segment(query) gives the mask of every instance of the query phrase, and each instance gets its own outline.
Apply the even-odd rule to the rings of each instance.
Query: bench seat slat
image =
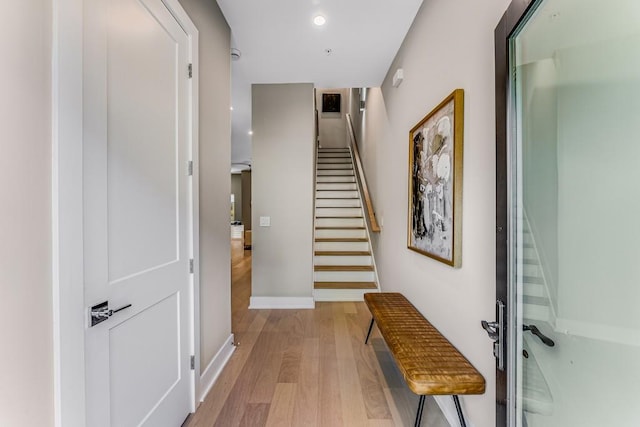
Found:
[[[417,395],[445,395],[482,394],[485,390],[485,379],[471,364],[434,326],[430,324],[401,293],[365,293],[364,299],[408,386]]]

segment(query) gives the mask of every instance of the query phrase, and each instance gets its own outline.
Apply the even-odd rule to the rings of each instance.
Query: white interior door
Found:
[[[179,426],[190,412],[193,377],[190,368],[190,349],[192,344],[189,260],[192,254],[189,217],[190,189],[188,165],[190,151],[189,114],[188,37],[161,0],[86,0],[84,15],[84,142],[83,149],[85,302],[88,308],[108,300],[109,309],[131,306],[86,329],[87,426]]]

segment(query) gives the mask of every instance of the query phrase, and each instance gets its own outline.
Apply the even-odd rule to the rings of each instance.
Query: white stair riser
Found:
[[[369,251],[369,242],[315,242],[314,250],[317,251]]]
[[[349,158],[351,157],[351,153],[347,151],[323,151],[318,153],[318,158],[335,157],[345,157]]]
[[[316,198],[332,198],[336,199],[343,198],[347,198],[349,199],[358,197],[358,191],[316,191]]]
[[[542,277],[542,274],[540,266],[533,264],[524,264],[522,265],[523,271],[523,275],[525,276],[538,277]]]
[[[540,284],[526,283],[524,283],[522,287],[523,294],[527,296],[540,297],[545,297],[544,286]]]
[[[358,199],[316,199],[316,207],[352,207],[357,208],[361,207],[360,200]]]
[[[537,259],[537,255],[535,249],[533,248],[529,248],[525,247],[524,249],[523,247],[523,255],[525,259]]]
[[[357,217],[362,216],[362,208],[324,208],[320,207],[315,210],[316,217]]]
[[[359,265],[357,266],[366,265],[372,265],[372,260],[371,256],[363,255],[342,255],[338,256],[314,256],[314,265]]]
[[[317,165],[317,169],[319,170],[330,169],[349,169],[349,170],[353,169],[351,164],[349,163],[321,163]]]
[[[364,301],[363,293],[374,292],[380,292],[376,289],[314,289],[314,301]]]
[[[344,182],[354,183],[356,182],[354,176],[341,176],[337,177],[329,176],[318,176],[316,181],[318,186],[319,185],[325,183],[346,183]]]
[[[363,218],[317,218],[315,222],[317,227],[364,227],[364,222]]]
[[[532,244],[534,243],[532,235],[529,233],[523,233],[522,236],[522,241],[527,244]]]
[[[548,322],[550,317],[549,316],[549,308],[546,306],[537,305],[533,304],[524,304],[523,310],[524,312],[523,314],[525,318],[533,320],[543,321]]]
[[[337,183],[327,182],[325,183],[318,183],[316,186],[317,190],[321,190],[340,191],[347,190],[352,191],[356,190],[356,183]]]
[[[356,229],[316,229],[315,234],[316,238],[366,238],[366,230]]]
[[[321,282],[371,282],[375,281],[375,275],[373,271],[316,271],[314,274],[314,280]]]
[[[352,161],[350,157],[343,157],[335,158],[325,157],[321,157],[317,159],[317,163],[320,164],[352,164]]]
[[[353,176],[353,170],[318,170],[317,172],[317,176],[331,175],[332,176]]]

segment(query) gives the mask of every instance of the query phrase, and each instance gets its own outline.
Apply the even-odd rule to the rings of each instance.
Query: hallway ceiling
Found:
[[[250,84],[255,83],[313,83],[320,88],[359,87],[375,87],[381,84],[423,0],[221,0],[217,1],[232,31],[232,47],[241,50],[241,59],[232,62],[233,94],[232,164],[250,160],[250,138],[248,131],[251,125],[250,100]],[[326,24],[321,27],[313,25],[313,18],[320,14],[326,18]]]
[[[234,46],[243,53],[237,64],[247,79],[253,83],[276,83],[313,82],[318,87],[368,87],[380,85],[423,0],[217,0],[232,30]],[[326,17],[326,25],[319,27],[313,24],[313,19],[318,13]],[[331,49],[331,54],[327,56],[326,49]]]

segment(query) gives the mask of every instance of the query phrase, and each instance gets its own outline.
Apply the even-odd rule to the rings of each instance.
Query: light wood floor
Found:
[[[239,241],[232,241],[232,326],[237,345],[237,349],[205,400],[184,425],[190,427],[279,426],[358,427],[413,426],[418,398],[407,389],[382,340],[375,329],[369,345],[363,345],[370,317],[365,303],[316,303],[315,310],[248,310],[251,282],[251,251],[244,251]],[[428,397],[422,426],[435,427],[449,427],[434,400]]]

